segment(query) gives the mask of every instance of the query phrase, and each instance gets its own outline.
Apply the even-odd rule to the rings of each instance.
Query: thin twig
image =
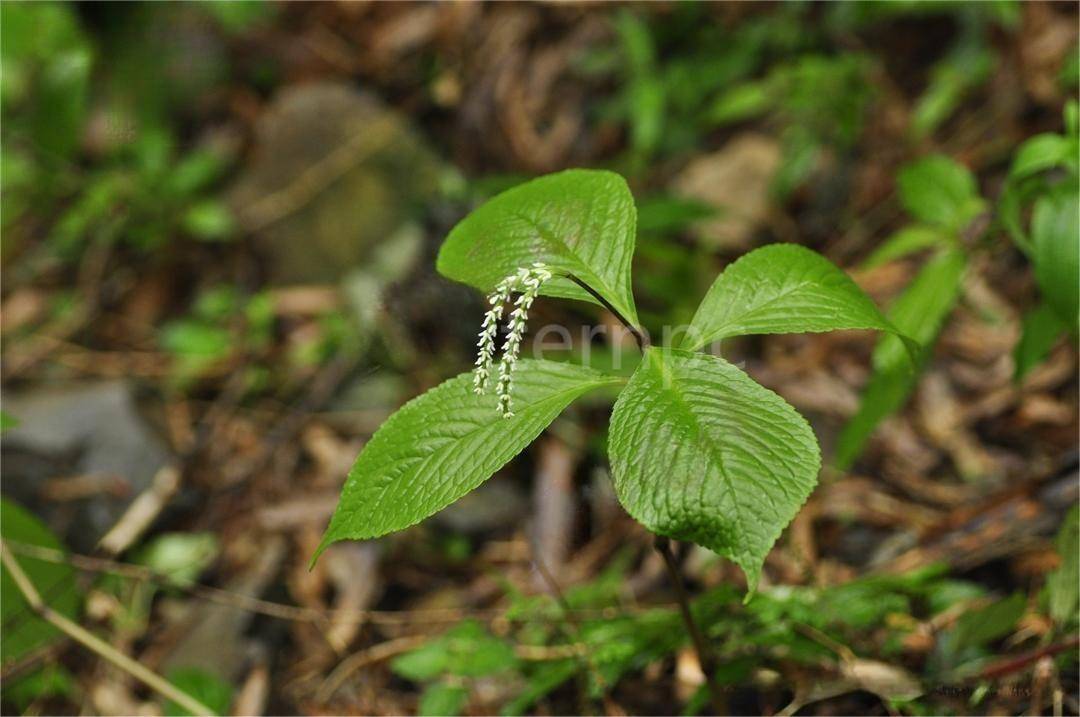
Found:
[[[4,542],[0,539],[0,559],[22,595],[35,613],[71,638],[96,654],[194,715],[213,715],[212,710],[162,677],[108,644],[80,625],[54,610],[44,602],[33,584]]]
[[[691,637],[699,663],[705,676],[711,704],[716,715],[724,714],[726,709],[719,692],[713,682],[713,676],[715,672],[712,654],[709,650],[704,637],[692,615],[689,598],[682,580],[678,565],[672,552],[668,538],[657,535],[654,541],[654,546],[663,559],[675,591],[683,621]]]
[[[632,323],[624,316],[604,297],[585,282],[573,274],[568,272],[565,276],[588,293],[617,318],[623,324],[636,340],[640,350],[644,353],[649,345],[649,339],[640,329]]]
[[[110,574],[132,580],[151,582],[172,588],[208,602],[225,605],[274,618],[298,622],[327,623],[331,621],[352,620],[393,627],[402,625],[455,623],[465,619],[475,619],[487,622],[529,622],[528,618],[506,619],[504,610],[492,609],[431,608],[410,610],[322,610],[255,598],[197,582],[181,582],[144,566],[78,554],[72,554],[51,548],[7,540],[7,547],[13,553],[52,563],[65,564],[84,571]],[[600,608],[580,608],[571,610],[571,614],[578,619],[610,619],[639,613],[651,609],[671,609],[674,604],[661,604],[643,608],[628,606]],[[551,618],[540,616],[537,620],[546,621]]]
[[[978,680],[992,680],[1020,671],[1044,657],[1052,656],[1070,649],[1075,650],[1080,644],[1080,637],[1074,636],[1061,642],[1045,646],[1023,654],[998,661],[988,666],[978,673]]]
[[[394,639],[365,648],[343,660],[327,677],[319,687],[316,698],[319,703],[325,704],[349,677],[357,670],[367,666],[381,662],[424,645],[431,639],[429,635],[410,635]]]

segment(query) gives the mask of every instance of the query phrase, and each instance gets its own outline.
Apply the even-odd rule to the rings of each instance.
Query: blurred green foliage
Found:
[[[0,568],[0,619],[3,625],[3,640],[0,644],[0,660],[6,665],[60,636],[60,632],[33,612],[13,579],[6,569]],[[17,555],[20,565],[45,602],[58,613],[73,618],[79,612],[80,592],[75,582],[75,572],[70,566]],[[24,508],[3,497],[0,501],[0,533],[5,540],[59,550],[64,549],[59,540],[43,522]]]
[[[866,261],[870,267],[907,257],[914,253],[932,249],[931,255],[907,288],[893,302],[887,315],[896,326],[923,346],[919,364],[924,365],[932,353],[936,337],[958,297],[967,262],[967,248],[961,236],[986,206],[979,194],[974,176],[964,167],[943,156],[933,155],[904,167],[897,177],[900,202],[919,223],[904,227],[888,238]],[[894,337],[886,336],[879,340],[872,358],[874,371],[863,393],[858,411],[845,426],[838,440],[834,461],[839,468],[845,469],[851,465],[880,421],[903,406],[918,380],[918,371],[912,370],[902,343]]]
[[[1024,315],[1022,327],[1022,335],[1015,352],[1016,378],[1020,379],[1046,355],[1062,334],[1076,335],[1080,322],[1080,165],[1080,106],[1073,100],[1065,109],[1063,134],[1043,133],[1030,138],[1020,145],[1015,152],[998,209],[999,220],[1016,244],[1032,263],[1042,300]]]
[[[212,710],[215,715],[228,715],[232,697],[232,686],[208,671],[197,668],[178,668],[169,672],[167,677],[174,685],[190,695]],[[164,708],[165,717],[178,717],[189,715],[188,711],[171,700],[166,700]]]
[[[0,9],[3,31],[0,107],[3,113],[3,142],[0,151],[4,256],[31,248],[33,237],[45,236],[44,256],[74,262],[91,244],[117,244],[149,253],[180,239],[213,242],[229,240],[235,233],[235,221],[226,204],[215,194],[232,161],[230,149],[208,143],[188,147],[180,140],[174,108],[192,91],[206,91],[206,82],[185,89],[184,83],[165,81],[165,67],[181,50],[159,41],[172,35],[145,25],[160,20],[161,13],[148,13],[143,5],[102,9],[123,31],[90,40],[73,4],[44,3],[5,3]],[[200,10],[178,3],[168,11],[182,18],[201,13],[218,14],[214,4]],[[227,69],[222,56],[206,81],[221,82]],[[262,5],[235,3],[252,9]],[[226,18],[237,13],[226,7]]]
[[[943,567],[933,567],[903,575],[874,576],[827,588],[780,586],[762,589],[747,605],[735,589],[727,586],[712,590],[695,599],[692,610],[720,659],[716,679],[721,684],[745,684],[759,671],[797,664],[820,670],[838,669],[845,656],[837,651],[851,649],[857,658],[902,660],[906,638],[916,636],[930,620],[940,621],[946,612],[959,618],[948,620],[919,678],[927,686],[958,683],[975,675],[996,655],[995,645],[1012,632],[1029,605],[1021,593],[995,601],[979,584],[950,578]],[[621,612],[629,556],[623,555],[594,580],[565,590],[566,605],[582,614],[569,623],[558,602],[545,595],[524,596],[507,585],[509,600],[503,618],[511,624],[511,634],[497,637],[487,628],[469,620],[392,662],[392,670],[401,677],[425,685],[420,707],[424,714],[458,714],[466,709],[471,681],[495,676],[514,694],[501,708],[502,715],[528,714],[541,701],[577,678],[586,680],[588,700],[598,700],[626,676],[675,653],[689,642],[675,607]],[[580,653],[543,660],[517,658],[510,644],[557,651],[558,646],[583,645]],[[904,709],[917,714],[923,707],[915,702]],[[686,714],[694,714],[698,698],[688,703]],[[587,613],[614,610],[600,618]]]

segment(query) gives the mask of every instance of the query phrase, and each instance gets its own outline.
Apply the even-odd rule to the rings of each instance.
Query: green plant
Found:
[[[162,328],[159,340],[161,347],[173,356],[172,379],[177,386],[186,387],[216,367],[227,363],[229,359],[244,351],[256,353],[271,343],[274,321],[272,300],[268,293],[260,293],[250,297],[244,297],[232,286],[220,285],[203,290],[197,295],[189,314],[169,322]]]
[[[737,335],[867,329],[899,333],[845,274],[816,253],[792,244],[771,245],[747,254],[724,270],[706,295],[678,347],[651,346],[640,328],[631,288],[630,265],[634,250],[636,210],[628,187],[618,175],[602,171],[572,170],[536,179],[501,194],[472,213],[450,233],[437,259],[440,273],[489,292],[492,306],[484,320],[476,371],[449,380],[405,405],[379,429],[357,459],[319,551],[336,540],[373,538],[417,523],[478,486],[531,442],[571,402],[589,391],[624,383],[624,379],[584,366],[518,357],[529,306],[538,295],[585,300],[606,306],[638,338],[644,359],[622,388],[611,421],[609,448],[616,491],[629,513],[658,535],[696,542],[739,563],[753,590],[766,553],[814,487],[819,466],[819,448],[808,423],[781,399],[722,358],[697,351],[707,344]],[[517,293],[502,356],[495,369],[496,329],[507,301]]]
[[[967,169],[946,157],[934,154],[907,166],[899,172],[897,181],[901,204],[918,223],[905,226],[889,237],[864,263],[864,268],[872,268],[923,251],[930,251],[930,256],[911,283],[891,305],[888,315],[894,325],[925,347],[919,354],[917,364],[924,363],[944,322],[958,298],[968,258],[962,235],[984,208],[974,177]],[[845,469],[853,463],[880,421],[903,406],[917,382],[918,373],[910,371],[902,343],[893,337],[883,337],[875,348],[872,360],[874,371],[863,393],[859,409],[844,428],[838,440],[835,461],[838,468]]]
[[[899,333],[845,274],[816,253],[796,245],[780,244],[757,249],[732,264],[717,278],[685,331],[679,347],[652,346],[640,326],[630,285],[636,232],[635,202],[623,178],[606,171],[571,170],[539,178],[503,193],[474,211],[453,229],[439,253],[438,270],[446,276],[488,292],[491,306],[482,326],[476,370],[455,377],[407,403],[378,430],[360,454],[344,486],[341,499],[315,556],[337,540],[372,538],[409,527],[473,490],[533,441],[570,403],[590,391],[623,384],[612,415],[608,444],[615,490],[626,511],[658,536],[656,544],[675,579],[686,622],[704,666],[708,664],[701,633],[696,629],[666,539],[691,540],[736,562],[754,591],[766,554],[814,488],[821,456],[810,425],[785,401],[718,356],[697,351],[707,344],[737,335],[864,329]],[[519,357],[528,310],[539,295],[588,301],[607,307],[636,338],[644,358],[629,380],[584,366]],[[495,345],[498,325],[510,301],[509,330],[496,370]]]
[[[1016,379],[1020,379],[1038,363],[1063,334],[1077,334],[1080,285],[1080,174],[1077,157],[1080,147],[1076,103],[1066,109],[1065,134],[1044,133],[1022,143],[1015,153],[998,208],[997,220],[1030,260],[1043,300],[1023,317],[1021,337],[1014,351]],[[917,222],[900,228],[872,253],[863,266],[868,269],[927,250],[931,255],[909,286],[896,298],[888,314],[895,326],[925,347],[918,361],[924,364],[944,323],[956,303],[975,243],[986,231],[977,220],[987,208],[971,172],[947,157],[933,154],[903,168],[897,178],[900,202]],[[919,377],[908,369],[901,343],[894,337],[882,337],[873,354],[874,373],[864,390],[858,413],[845,426],[838,440],[835,462],[843,470],[852,464],[879,423],[904,405]]]
[[[1016,244],[1031,261],[1042,301],[1023,316],[1021,337],[1015,352],[1016,377],[1021,378],[1043,358],[1060,336],[1067,333],[1075,335],[1080,324],[1080,224],[1078,220],[1080,209],[1080,107],[1073,101],[1065,110],[1065,131],[1061,134],[1045,133],[1032,137],[1019,146],[1014,156],[1000,204],[999,219]]]

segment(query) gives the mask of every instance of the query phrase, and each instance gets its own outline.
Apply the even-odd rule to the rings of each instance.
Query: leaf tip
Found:
[[[325,535],[313,554],[309,562],[308,568],[309,572],[313,570],[321,554],[333,543],[337,540],[328,534]]]

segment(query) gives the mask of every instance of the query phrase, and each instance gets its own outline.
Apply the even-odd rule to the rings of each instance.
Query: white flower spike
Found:
[[[488,298],[491,307],[485,315],[480,334],[478,345],[479,350],[474,373],[474,391],[478,394],[484,394],[490,380],[494,362],[495,342],[498,321],[502,318],[505,305],[514,291],[519,292],[509,317],[509,330],[503,346],[503,353],[499,365],[496,390],[499,410],[506,419],[512,417],[512,375],[517,363],[527,322],[527,315],[543,284],[552,278],[552,274],[543,263],[536,263],[530,268],[522,268],[499,283]]]

